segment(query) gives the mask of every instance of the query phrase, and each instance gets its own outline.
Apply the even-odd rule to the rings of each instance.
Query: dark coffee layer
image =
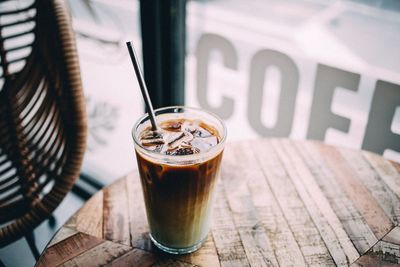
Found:
[[[192,246],[205,238],[209,229],[211,206],[216,179],[219,175],[220,164],[222,156],[222,152],[213,158],[204,162],[187,166],[170,166],[152,162],[146,159],[137,152],[137,158],[146,206],[147,214],[152,236],[161,244],[168,247],[181,248]]]
[[[219,172],[222,152],[218,152],[214,157],[202,162],[185,165],[170,165],[151,160],[137,152],[137,159],[144,195],[149,225],[153,238],[163,245],[172,248],[185,248],[193,246],[205,238],[208,232],[210,220],[211,206],[214,189]],[[204,153],[221,141],[217,131],[200,120],[178,119],[172,119],[159,123],[160,130],[156,132],[152,131],[150,127],[146,128],[140,135],[141,144],[148,150],[157,152],[161,154],[177,156]]]
[[[159,125],[161,129],[157,132],[152,131],[150,126],[143,131],[140,136],[141,144],[148,150],[157,152],[161,154],[174,155],[185,155],[201,153],[207,151],[212,147],[219,143],[220,138],[216,130],[204,123],[198,120],[178,119],[168,120],[163,122]]]

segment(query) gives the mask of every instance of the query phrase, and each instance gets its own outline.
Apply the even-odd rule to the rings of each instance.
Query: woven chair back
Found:
[[[0,0],[0,182],[0,248],[30,232],[51,214],[70,190],[79,174],[86,145],[86,115],[78,60],[74,36],[72,31],[70,18],[63,0]]]

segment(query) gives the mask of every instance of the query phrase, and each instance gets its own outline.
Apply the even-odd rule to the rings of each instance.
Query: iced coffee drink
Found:
[[[172,253],[189,253],[199,248],[207,236],[209,229],[212,205],[216,183],[219,175],[221,161],[226,132],[223,123],[213,115],[205,111],[183,107],[172,107],[155,110],[159,128],[158,132],[153,132],[147,117],[142,118],[135,126],[133,130],[137,160],[139,169],[150,231],[150,237],[155,245],[165,251]]]

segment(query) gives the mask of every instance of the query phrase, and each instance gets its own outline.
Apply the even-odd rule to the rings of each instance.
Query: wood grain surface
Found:
[[[59,230],[42,254],[36,266],[232,266],[400,266],[400,165],[368,152],[335,147],[312,141],[293,141],[285,139],[263,139],[227,144],[225,149],[220,180],[217,187],[217,195],[214,207],[212,228],[203,247],[194,253],[180,256],[166,254],[157,249],[150,240],[139,176],[136,171],[118,180],[95,195]]]

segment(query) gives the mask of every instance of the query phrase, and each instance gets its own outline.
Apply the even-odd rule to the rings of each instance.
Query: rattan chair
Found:
[[[87,125],[84,100],[74,35],[71,28],[71,22],[64,0],[38,0],[24,1],[12,0],[6,1],[0,0],[0,163],[0,248],[32,232],[35,227],[48,218],[70,190],[79,174],[86,145]]]

